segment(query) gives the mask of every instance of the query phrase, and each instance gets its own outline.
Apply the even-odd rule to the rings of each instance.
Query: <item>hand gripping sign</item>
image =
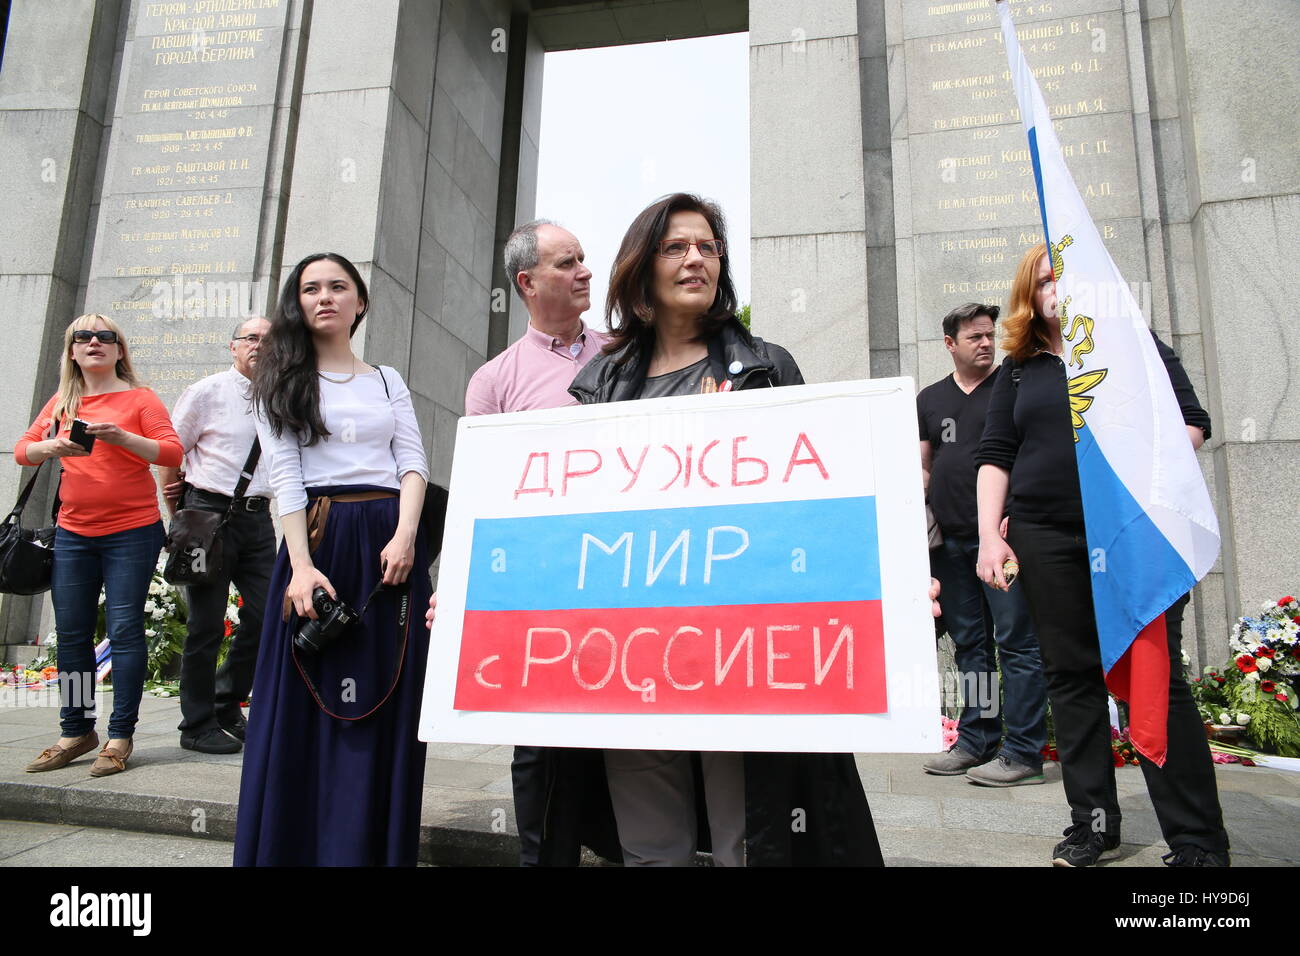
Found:
[[[420,732],[425,741],[689,750],[919,752],[940,749],[939,690],[928,595],[928,560],[912,381],[891,379],[703,395],[460,419]]]

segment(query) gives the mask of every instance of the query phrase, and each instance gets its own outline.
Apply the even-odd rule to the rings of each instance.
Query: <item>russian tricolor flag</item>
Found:
[[[1092,572],[1092,589],[1103,665],[1110,691],[1129,702],[1132,741],[1143,754],[1161,766],[1166,755],[1169,665],[1163,612],[1210,570],[1220,550],[1218,525],[1167,374],[1134,296],[1108,253],[1067,168],[1043,96],[1020,49],[1008,4],[999,0],[999,14],[1015,90],[1027,132],[1045,234],[1056,272],[1079,474]]]
[[[861,496],[474,520],[455,703],[456,709],[545,713],[774,714],[883,714],[887,709],[875,497]]]

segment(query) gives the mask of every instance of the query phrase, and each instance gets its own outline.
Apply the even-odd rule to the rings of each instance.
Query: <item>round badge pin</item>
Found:
[[[741,372],[743,368],[742,362],[734,361],[728,366],[728,372],[731,374],[737,374]]]

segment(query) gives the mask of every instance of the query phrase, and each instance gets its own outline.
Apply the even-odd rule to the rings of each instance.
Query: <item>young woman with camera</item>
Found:
[[[150,465],[175,466],[181,462],[181,447],[162,401],[136,378],[121,329],[105,315],[87,314],[74,319],[65,332],[59,387],[14,449],[19,465],[36,465],[56,457],[62,464],[52,581],[61,703],[61,738],[25,768],[30,773],[56,770],[98,747],[95,713],[95,636],[101,586],[105,595],[106,632],[112,647],[113,710],[108,723],[108,739],[90,769],[91,776],[106,776],[126,770],[148,662],[143,608],[164,536]]]
[[[428,467],[408,388],[393,368],[369,366],[356,357],[349,341],[370,307],[367,287],[354,265],[340,255],[319,253],[298,262],[286,280],[256,371],[252,390],[259,437],[285,535],[272,577],[267,606],[284,614],[268,613],[263,631],[248,723],[234,855],[235,865],[415,865],[417,853],[425,748],[416,737],[428,634],[411,623],[412,607],[423,608],[431,594],[426,543],[419,525]]]

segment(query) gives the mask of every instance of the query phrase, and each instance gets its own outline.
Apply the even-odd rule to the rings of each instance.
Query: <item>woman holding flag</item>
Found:
[[[980,549],[976,574],[992,587],[1009,588],[1018,572],[1039,636],[1071,821],[1052,857],[1056,866],[1089,866],[1119,853],[1120,821],[1109,721],[1108,694],[1094,608],[1091,573],[1105,571],[1106,554],[1089,553],[1075,444],[1087,404],[1080,402],[1066,364],[1056,289],[1060,271],[1042,243],[1022,258],[1011,289],[1002,345],[1008,354],[991,396],[984,435],[977,457]],[[1153,621],[1165,635],[1169,658],[1168,685],[1154,688],[1155,696],[1167,689],[1167,747],[1162,765],[1142,755],[1141,765],[1162,833],[1171,851],[1163,860],[1175,866],[1227,866],[1229,858],[1213,767],[1200,718],[1182,674],[1180,628]],[[1155,339],[1194,448],[1209,436],[1210,424],[1174,351]],[[998,530],[1003,515],[1010,517],[1005,541]]]

